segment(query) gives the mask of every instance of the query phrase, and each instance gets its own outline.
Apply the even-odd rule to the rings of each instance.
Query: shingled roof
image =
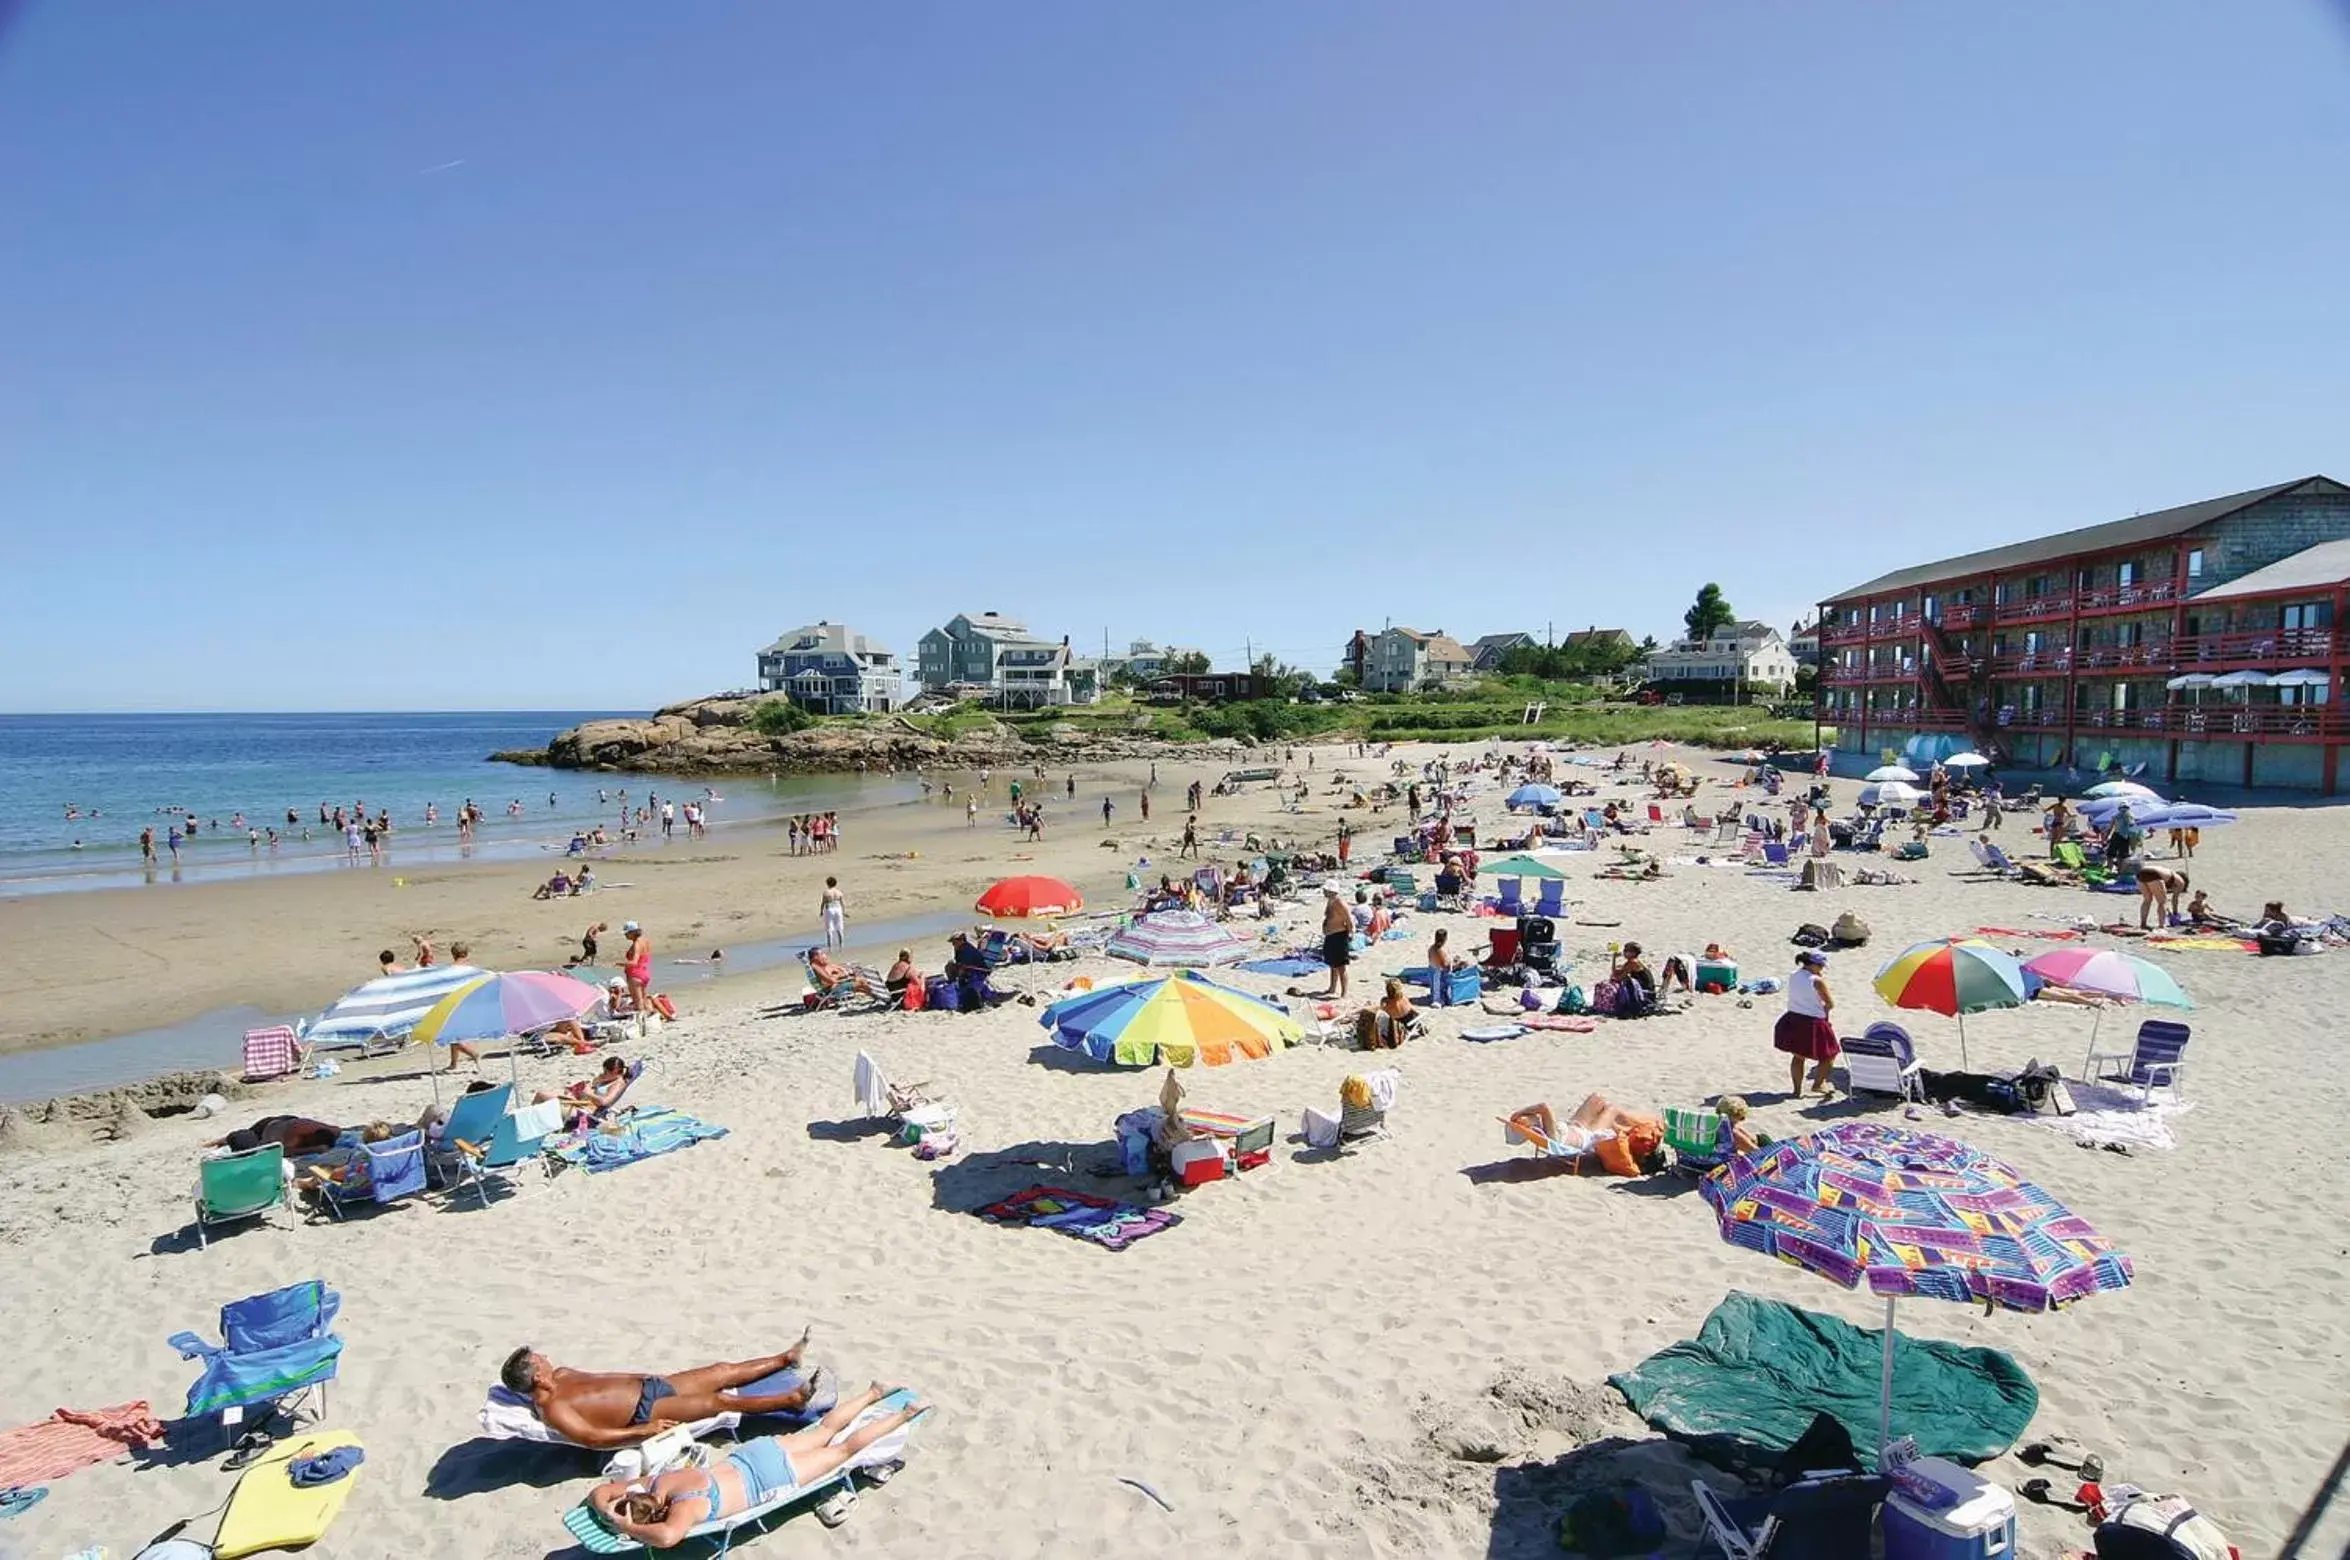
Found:
[[[2259,502],[2318,483],[2340,487],[2320,474],[2266,487],[1954,557],[1885,574],[1823,599],[1830,603],[1895,592],[1930,583],[2014,570],[2087,552],[2116,549],[2184,534]]]

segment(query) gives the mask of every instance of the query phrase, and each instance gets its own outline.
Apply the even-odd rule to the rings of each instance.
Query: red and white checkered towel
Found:
[[[284,1025],[245,1032],[243,1056],[245,1082],[258,1082],[295,1073],[300,1065],[298,1040],[293,1029]]]

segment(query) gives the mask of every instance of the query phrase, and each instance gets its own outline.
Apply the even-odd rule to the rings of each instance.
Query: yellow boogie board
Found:
[[[340,1429],[300,1434],[275,1447],[245,1470],[224,1512],[212,1550],[218,1560],[232,1560],[274,1549],[300,1547],[321,1537],[337,1517],[362,1469],[355,1469],[331,1483],[304,1488],[293,1485],[288,1468],[294,1460],[361,1443],[355,1434]]]

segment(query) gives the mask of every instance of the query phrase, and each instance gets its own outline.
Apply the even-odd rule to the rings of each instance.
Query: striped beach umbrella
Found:
[[[2194,1004],[2172,975],[2159,965],[2141,957],[2111,949],[2067,947],[2036,956],[2019,966],[2027,976],[2067,989],[2110,997],[2121,1001],[2191,1009]]]
[[[479,973],[477,978],[448,992],[416,1023],[411,1037],[420,1043],[444,1045],[532,1033],[586,1013],[604,997],[601,989],[569,975],[542,971]]]
[[[1722,1239],[1818,1274],[1849,1290],[1862,1286],[1885,1298],[1879,1450],[1892,1439],[1895,1308],[1901,1297],[1933,1298],[2032,1313],[2051,1311],[2131,1283],[2133,1265],[2091,1226],[2010,1166],[1953,1139],[1854,1121],[1734,1158],[1700,1182],[1701,1195],[1715,1210]]]
[[[1247,956],[1253,945],[1227,931],[1206,916],[1191,911],[1173,910],[1144,915],[1109,940],[1106,952],[1147,966],[1204,967],[1235,962]]]
[[[1241,1059],[1259,1059],[1302,1040],[1302,1026],[1279,1004],[1216,981],[1195,971],[1181,970],[1167,976],[1125,982],[1068,997],[1047,1007],[1038,1018],[1058,1046],[1115,1065],[1128,1067],[1222,1065]]]
[[[1879,970],[1873,985],[1883,999],[1900,1008],[1930,1011],[1957,1018],[1962,1050],[1962,1068],[1968,1065],[1963,1015],[1987,1009],[2019,1006],[2027,1000],[2026,981],[2014,956],[1979,938],[1965,937],[1924,941],[1901,952]]]
[[[1083,908],[1085,901],[1080,891],[1064,881],[1046,876],[1024,875],[1005,878],[995,883],[978,898],[974,907],[981,913],[1000,919],[1045,918],[1071,914]]]
[[[379,1040],[404,1040],[442,998],[486,973],[475,966],[459,964],[427,967],[369,981],[347,993],[309,1025],[302,1036],[307,1045],[331,1047],[365,1047]]]

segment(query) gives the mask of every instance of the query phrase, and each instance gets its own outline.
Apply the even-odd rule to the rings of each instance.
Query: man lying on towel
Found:
[[[797,1366],[810,1340],[807,1334],[781,1354],[734,1363],[721,1363],[670,1374],[588,1372],[557,1366],[527,1346],[515,1350],[503,1364],[499,1378],[510,1391],[528,1399],[549,1429],[584,1446],[601,1449],[634,1445],[670,1428],[727,1413],[746,1415],[803,1413],[820,1390],[824,1372],[819,1368],[796,1390],[768,1395],[741,1395],[735,1389]]]

